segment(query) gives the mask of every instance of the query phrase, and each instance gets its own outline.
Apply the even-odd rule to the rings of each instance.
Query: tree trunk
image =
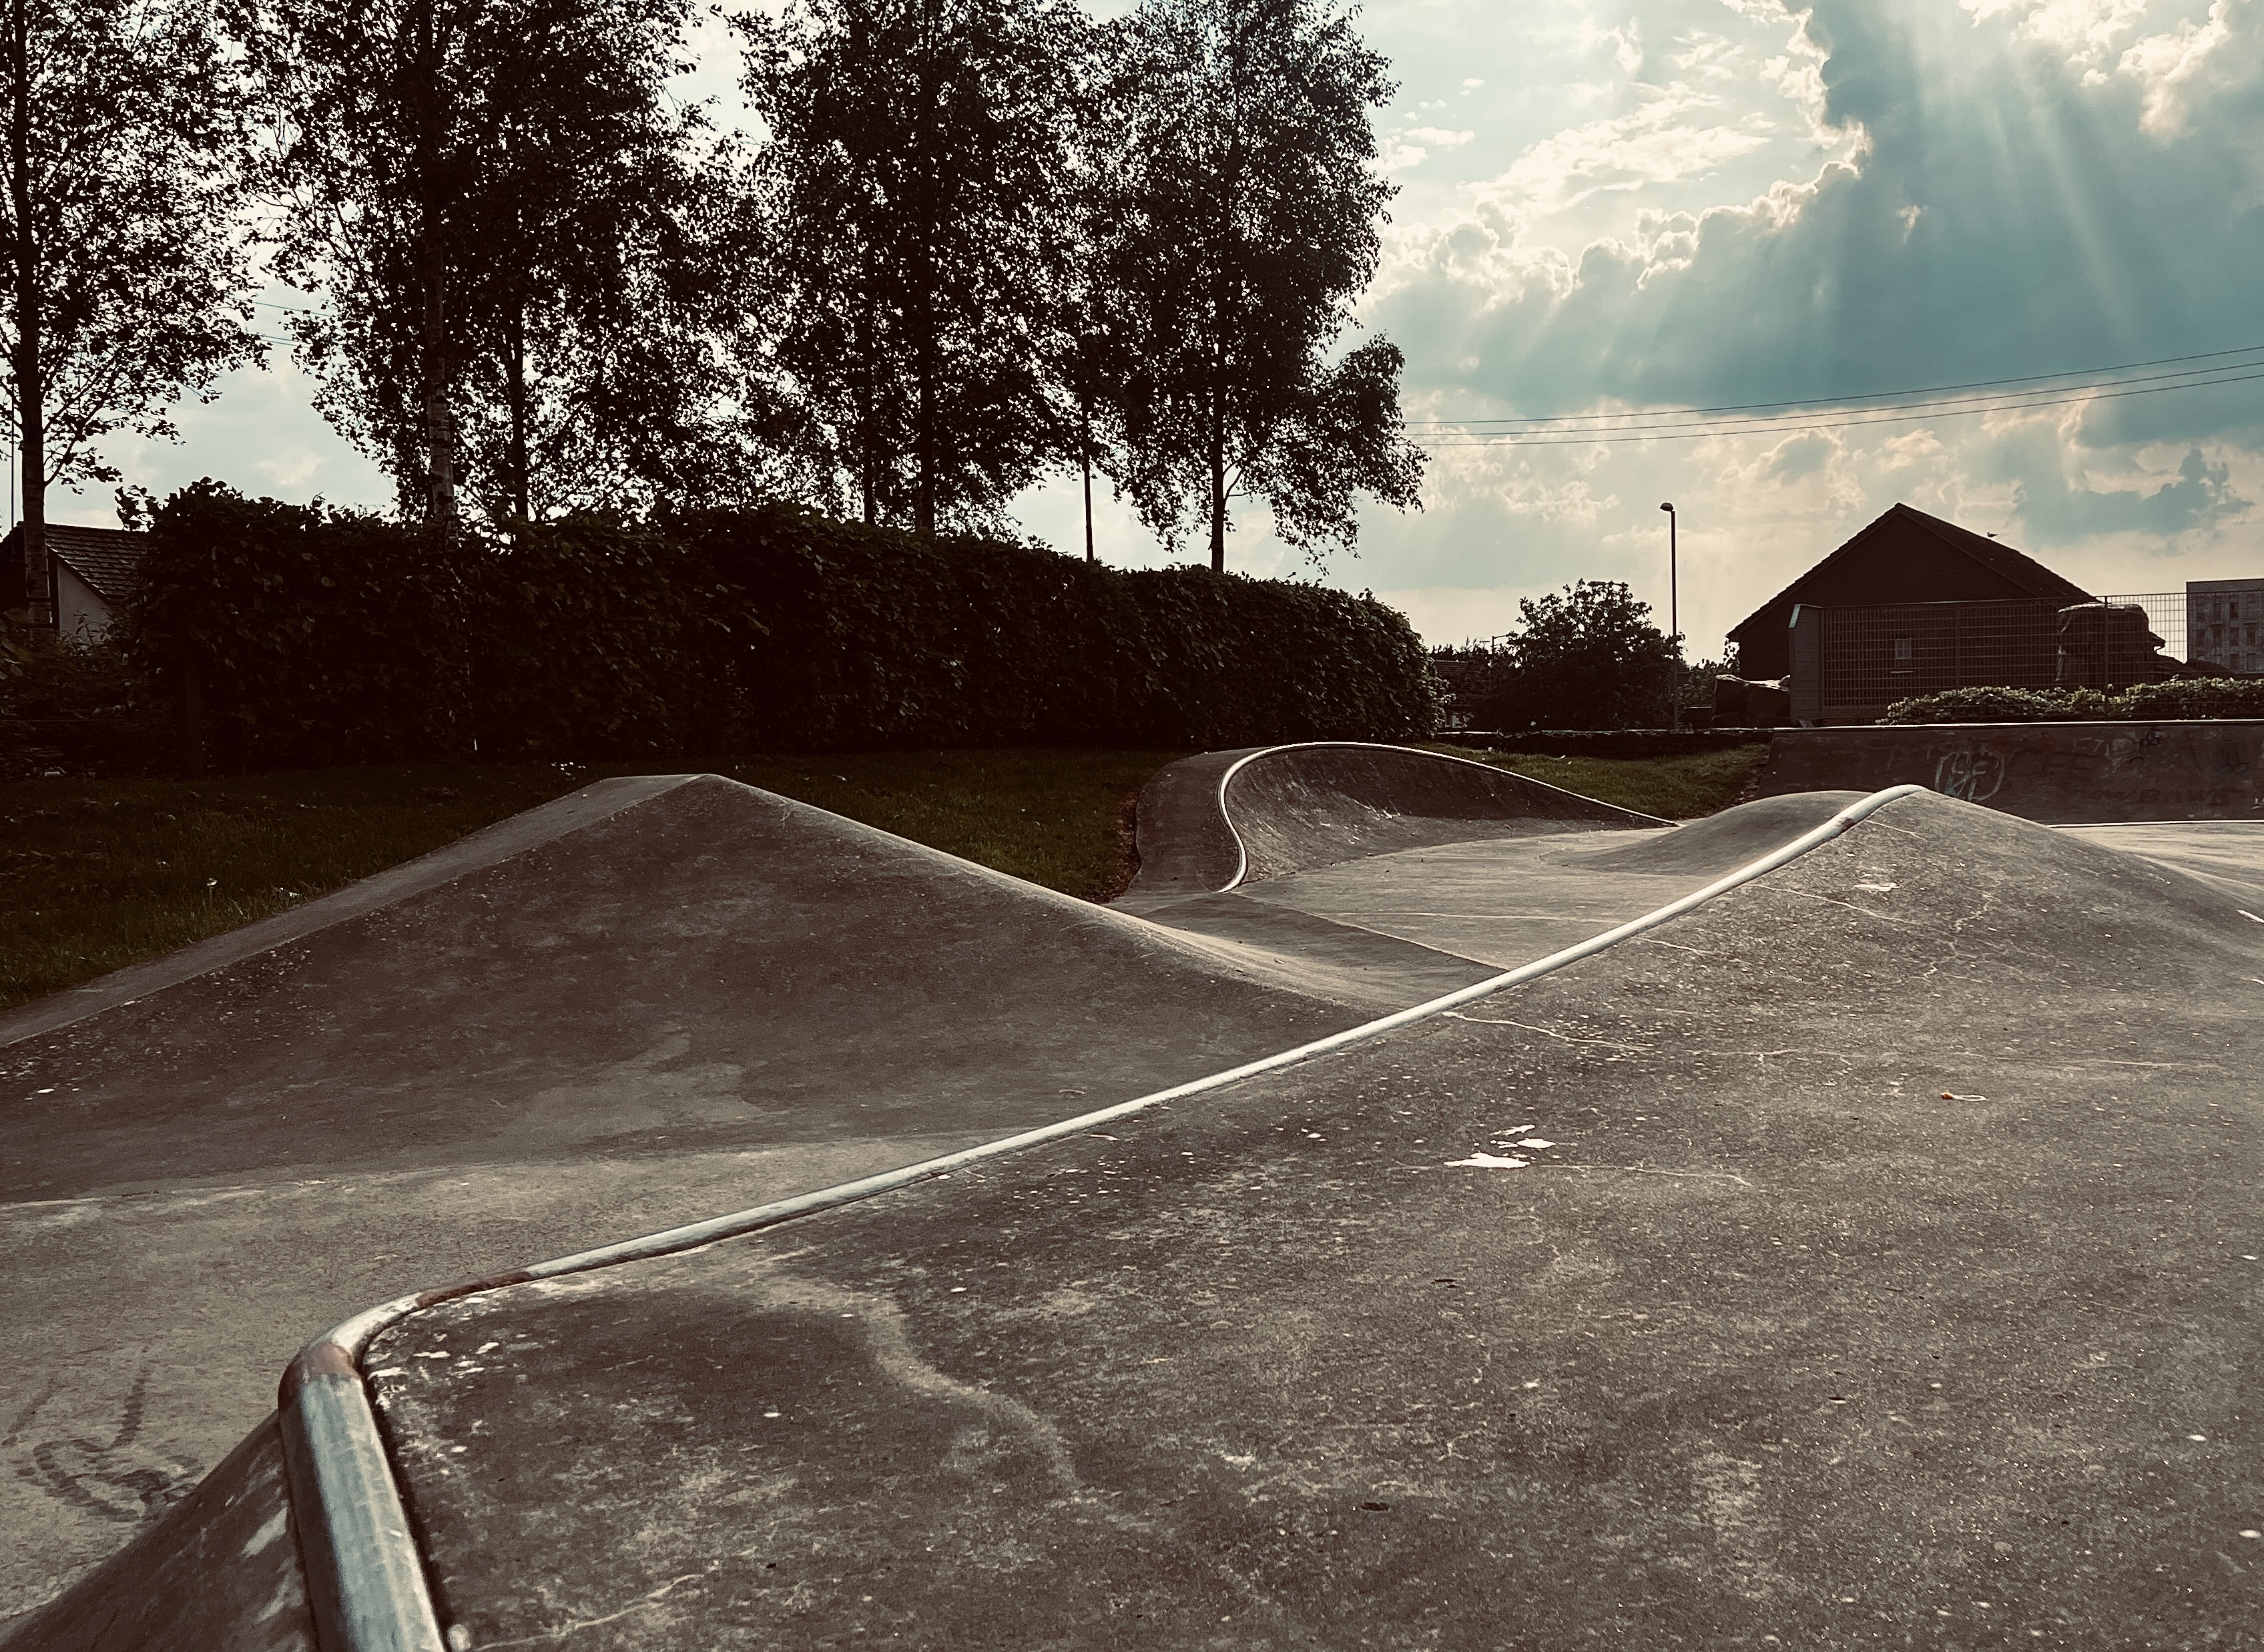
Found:
[[[429,482],[428,520],[436,541],[443,546],[451,539],[456,510],[451,423],[447,393],[445,295],[446,273],[435,251],[427,246],[427,291],[424,323],[425,417]]]
[[[1081,382],[1079,397],[1082,427],[1080,458],[1082,469],[1085,547],[1088,562],[1096,562],[1093,530],[1092,484],[1092,427],[1089,383]]]
[[[1226,499],[1223,421],[1219,393],[1214,390],[1208,437],[1210,480],[1210,550],[1212,571],[1219,573],[1224,572],[1226,524]]]
[[[878,438],[874,388],[877,374],[873,256],[868,242],[861,246],[860,308],[857,321],[858,402],[855,432],[863,523],[872,526],[878,518]]]
[[[523,299],[515,296],[510,318],[507,372],[511,423],[511,457],[513,507],[519,520],[531,520],[531,463],[529,451],[527,396],[526,366],[526,332]]]
[[[446,267],[440,221],[442,122],[441,54],[434,0],[424,0],[418,11],[421,120],[417,141],[418,248],[424,283],[422,350],[428,485],[427,519],[436,550],[445,550],[452,537],[455,507],[446,322]]]
[[[935,334],[936,327],[934,243],[938,210],[932,120],[937,94],[934,73],[934,0],[925,0],[923,9],[918,121],[915,160],[918,196],[916,279],[916,401],[914,528],[926,536],[936,532],[936,496],[934,424]]]
[[[15,368],[23,504],[23,555],[25,602],[34,626],[58,624],[45,537],[45,409],[43,298],[39,247],[33,225],[30,153],[33,90],[30,75],[28,0],[11,0],[9,90],[10,197],[14,234],[11,259],[17,341]]]

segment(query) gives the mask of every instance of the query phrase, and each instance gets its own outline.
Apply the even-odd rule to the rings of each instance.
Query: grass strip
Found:
[[[1687,821],[1716,814],[1735,803],[1768,755],[1769,746],[1758,744],[1667,758],[1616,759],[1503,753],[1437,743],[1426,749],[1501,767],[1597,800],[1670,820]]]
[[[646,763],[613,764],[432,765],[289,772],[188,781],[51,779],[0,784],[0,1009],[10,1008],[267,916],[444,845],[465,834],[613,775],[669,772]],[[1098,899],[1114,893],[1120,877],[1119,813],[1124,799],[1179,752],[1019,750],[749,757],[715,766],[715,771],[1065,893]]]
[[[649,764],[430,766],[289,772],[191,781],[49,779],[0,784],[0,1010],[12,1007],[267,916],[444,845],[469,832],[609,776],[664,772]],[[1178,751],[998,750],[744,757],[715,771],[1064,893],[1099,900],[1116,891],[1123,867],[1120,829],[1122,801]],[[1767,750],[1765,746],[1668,759],[1610,760],[1481,753],[1440,745],[1448,755],[1477,757],[1613,803],[1679,820],[1710,814],[1733,802]]]

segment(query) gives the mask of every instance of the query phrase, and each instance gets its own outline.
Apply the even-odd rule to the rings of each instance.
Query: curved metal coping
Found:
[[[675,1254],[914,1185],[970,1164],[1064,1138],[1165,1102],[1201,1094],[1359,1044],[1591,957],[1775,870],[1841,834],[1888,803],[1927,789],[1905,784],[1865,797],[1781,847],[1659,909],[1542,959],[1378,1019],[1221,1072],[962,1151],[845,1184],[575,1254],[394,1300],[346,1320],[305,1346],[284,1374],[279,1400],[293,1503],[321,1643],[327,1652],[455,1652],[468,1642],[441,1630],[423,1561],[358,1361],[376,1335],[421,1309],[469,1294]]]
[[[1236,761],[1222,773],[1217,788],[1217,805],[1221,818],[1236,844],[1237,860],[1234,875],[1214,894],[1231,891],[1246,879],[1249,865],[1246,846],[1228,806],[1227,794],[1230,783],[1247,765],[1283,752],[1320,749],[1347,749],[1409,752],[1412,748],[1373,742],[1320,741],[1274,745],[1253,751]],[[1548,791],[1590,803],[1597,801],[1520,772],[1447,753],[1417,750],[1415,754],[1444,762],[1462,764],[1496,774],[1506,774]],[[1680,822],[1648,815],[1641,811],[1624,809],[1624,813],[1659,827],[1673,827]]]

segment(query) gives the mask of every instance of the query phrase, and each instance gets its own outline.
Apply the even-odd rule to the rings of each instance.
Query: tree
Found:
[[[47,623],[46,489],[119,479],[100,452],[104,438],[124,429],[152,438],[178,436],[170,412],[186,395],[209,401],[224,371],[260,359],[260,343],[249,327],[250,284],[237,214],[243,193],[239,87],[209,10],[194,0],[7,0],[4,55],[7,185],[0,211],[8,269],[0,318],[21,467],[25,593],[37,620]]]
[[[1500,641],[1491,682],[1478,695],[1471,714],[1474,725],[1508,730],[1529,727],[1610,728],[1663,724],[1671,696],[1675,644],[1649,621],[1650,605],[1636,601],[1626,583],[1582,580],[1537,598],[1520,599],[1521,629]]]
[[[496,514],[525,517],[699,485],[731,472],[722,406],[731,387],[710,339],[716,292],[710,201],[728,163],[701,150],[700,113],[671,107],[664,83],[680,65],[686,0],[301,0],[275,11],[258,41],[258,61],[285,121],[274,169],[290,205],[279,268],[328,301],[324,312],[294,322],[305,353],[323,376],[323,412],[393,475],[404,513],[425,518],[444,539],[456,515],[460,482]]]
[[[733,20],[746,46],[746,96],[772,134],[764,155],[768,259],[777,307],[776,352],[824,435],[832,468],[865,520],[907,522],[917,530],[997,525],[1007,501],[1064,453],[1060,423],[1048,400],[1041,344],[1055,315],[1070,243],[1063,203],[1088,25],[1069,0],[801,0],[774,19],[752,11]]]
[[[1231,502],[1244,496],[1268,501],[1281,537],[1318,558],[1354,540],[1353,494],[1363,489],[1402,509],[1417,505],[1422,456],[1404,437],[1396,395],[1402,354],[1381,337],[1331,359],[1379,258],[1376,222],[1393,191],[1371,170],[1376,148],[1368,113],[1391,96],[1384,59],[1366,47],[1332,0],[1146,0],[1116,32],[1113,96],[1123,178],[1114,233],[1102,255],[1129,322],[1129,358],[1137,364],[1117,399],[1126,489],[1146,524],[1176,547],[1191,519],[1207,528],[1212,568],[1223,570]]]

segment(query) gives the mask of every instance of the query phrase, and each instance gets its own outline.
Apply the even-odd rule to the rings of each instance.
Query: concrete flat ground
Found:
[[[1047,1646],[2244,1646],[2264,1609],[2264,1460],[2256,1438],[2260,1019],[2264,833],[2225,827],[2053,830],[1923,796],[1672,924],[1546,978],[1310,1063],[697,1254],[463,1299],[404,1321],[366,1359],[444,1613],[465,1644]],[[193,1532],[221,1513],[142,1525],[258,1425],[289,1349],[338,1317],[394,1294],[900,1164],[1247,1060],[1524,963],[1706,884],[1830,815],[1854,793],[1778,797],[1674,832],[1564,804],[1462,841],[1475,782],[1425,770],[1425,815],[1382,808],[1390,760],[1366,757],[1341,797],[1311,757],[1252,796],[1286,798],[1233,888],[1209,882],[1235,836],[1213,830],[1135,918],[1062,900],[726,782],[653,783],[447,865],[272,948],[140,978],[3,1044],[13,1292],[0,1324],[11,1475],[0,1488],[0,1612],[32,1608],[135,1533]],[[173,1560],[99,1575],[28,1632],[183,1572]],[[303,1645],[302,1612],[273,1607],[259,1645]],[[255,1434],[242,1486],[280,1495]],[[242,1525],[262,1506],[249,1489],[213,1504]],[[1346,820],[1378,853],[1333,853]]]

